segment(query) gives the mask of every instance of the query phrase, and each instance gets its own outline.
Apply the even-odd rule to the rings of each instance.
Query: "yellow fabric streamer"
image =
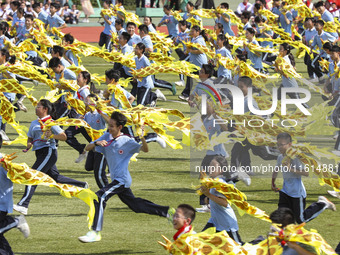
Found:
[[[1,164],[7,172],[7,177],[13,182],[18,184],[31,185],[42,185],[56,188],[60,191],[61,195],[68,198],[75,197],[79,198],[87,204],[90,208],[88,215],[88,227],[91,228],[93,222],[95,209],[94,204],[94,200],[98,201],[98,197],[94,192],[89,189],[81,188],[73,185],[67,184],[62,184],[58,183],[45,173],[29,168],[27,164],[23,163],[18,164],[12,162],[13,154],[9,155],[5,155],[1,160]]]

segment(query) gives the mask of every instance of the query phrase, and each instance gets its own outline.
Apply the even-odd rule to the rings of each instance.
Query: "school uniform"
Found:
[[[157,32],[153,25],[154,24],[150,24],[146,27],[148,27],[148,31],[151,33],[156,33]]]
[[[88,153],[85,165],[85,169],[88,171],[92,171],[93,169],[95,178],[97,184],[100,189],[108,185],[108,181],[105,170],[107,165],[106,159],[105,158],[103,154],[95,151],[96,150],[92,150],[88,152]],[[101,130],[106,128],[106,123],[102,116],[96,110],[92,112],[87,112],[84,117],[84,121],[88,123],[93,129],[97,130]],[[91,139],[90,142],[92,141]]]
[[[15,23],[13,19],[12,26],[13,27],[15,27],[16,31],[16,33],[17,35],[22,33],[22,32],[25,28],[25,18],[23,17],[19,19],[18,17],[15,21]],[[19,24],[16,24],[17,23]]]
[[[306,45],[309,46],[311,45],[311,42],[313,39],[317,34],[317,32],[315,28],[314,27],[311,29],[306,29],[304,35],[305,35]],[[310,78],[313,78],[314,72],[315,74],[314,67],[311,66],[312,62],[311,58],[309,54],[305,54],[304,61],[304,62],[307,67],[307,71]],[[319,72],[318,70],[319,75],[316,75],[320,77],[322,74],[319,69]],[[317,55],[313,53],[315,56]]]
[[[208,62],[206,54],[202,53],[201,54],[197,54],[189,53],[189,62],[201,68],[203,64],[207,64]],[[191,77],[187,77],[186,86],[184,90],[183,90],[181,94],[186,97],[189,96],[192,86],[193,81]],[[200,44],[204,46],[206,46],[206,44],[203,37],[200,35],[195,38],[192,38],[191,42]],[[192,48],[193,50],[197,50],[197,48]],[[195,72],[195,74],[198,74],[198,72]]]
[[[165,21],[165,25],[167,26],[169,36],[172,38],[176,37],[178,35],[179,31],[178,26],[178,22],[174,17],[173,15],[164,15],[161,20],[160,23]]]
[[[47,14],[44,10],[40,10],[42,11],[38,14],[38,19],[42,21],[43,23],[47,24],[47,20],[49,15],[48,16],[48,12]]]
[[[133,34],[128,42],[128,45],[134,47],[135,47],[135,45],[141,42],[142,42],[142,40],[139,35],[135,34]]]
[[[235,34],[231,28],[231,23],[230,16],[228,14],[224,13],[222,13],[221,16],[217,20],[216,18],[216,23],[221,23],[223,25],[223,29],[224,33],[228,33],[231,36],[235,36]],[[229,20],[229,22],[227,22],[223,19],[222,15],[223,16],[227,17]]]
[[[309,207],[305,209],[306,205],[306,192],[305,188],[303,184],[301,175],[286,170],[282,167],[283,183],[283,188],[279,192],[279,201],[278,206],[279,208],[284,207],[289,208],[293,211],[294,217],[298,224],[303,222],[307,222],[317,217],[320,213],[326,209],[327,205],[321,202],[316,202],[312,203]],[[303,170],[304,166],[302,162],[297,158],[291,159],[290,165],[286,168],[296,169],[296,171]],[[283,154],[279,154],[277,161],[277,167],[282,166],[282,162],[284,158]]]
[[[5,35],[1,35],[0,38],[0,50],[5,47],[5,41],[9,41],[9,37],[8,39]]]
[[[182,15],[183,20],[187,21],[187,25],[188,28],[191,28],[191,23],[186,20],[188,20],[190,17],[190,13],[186,12],[185,12],[183,16]],[[202,20],[198,15],[192,15],[193,18],[200,22],[201,25]]]
[[[292,34],[292,30],[291,28],[293,20],[293,16],[291,12],[289,11],[288,10],[285,14],[285,15],[280,12],[279,19],[280,25],[281,23],[281,28],[285,30],[283,31],[287,33],[291,36]],[[287,23],[285,17],[283,16],[287,16],[286,17],[290,22],[289,24]]]
[[[82,133],[82,134],[88,142],[91,142],[92,140],[85,130],[85,128],[76,126],[69,126],[65,131],[65,133],[67,137],[66,143],[72,147],[73,149],[77,150],[79,154],[83,153],[86,146],[86,144],[80,144],[76,138],[75,136],[80,133]],[[76,99],[78,99],[84,101],[86,98],[90,93],[89,86],[86,85],[86,86],[79,88],[76,94],[75,100]]]
[[[134,154],[140,152],[141,144],[137,143],[133,138],[123,135],[113,138],[110,133],[107,132],[101,137],[97,141],[105,140],[109,143],[104,147],[96,146],[96,151],[104,154],[108,164],[112,182],[97,192],[96,193],[98,197],[98,202],[94,200],[95,208],[95,212],[94,221],[92,226],[92,230],[97,231],[101,231],[103,226],[103,216],[106,203],[113,195],[117,194],[121,201],[127,205],[133,211],[137,213],[145,213],[167,217],[167,213],[169,208],[168,206],[162,206],[155,204],[150,201],[140,198],[136,198],[133,194],[130,188],[132,181],[128,168],[130,159]]]
[[[47,140],[40,138],[43,134],[41,129],[41,125],[38,120],[34,120],[31,124],[29,130],[27,134],[28,138],[32,138],[33,142],[33,146],[32,151],[35,151],[36,159],[35,163],[33,164],[32,169],[46,173],[48,175],[58,183],[70,184],[81,187],[85,187],[86,183],[69,178],[59,174],[58,170],[56,166],[57,157],[57,153],[56,140],[52,138]],[[37,187],[37,186],[26,185],[24,194],[22,198],[18,203],[18,205],[28,208],[31,199]],[[52,126],[51,130],[54,135],[60,134],[64,131],[58,126]],[[39,120],[41,120],[43,123],[52,118],[49,115]]]
[[[212,200],[209,200],[211,215],[210,219],[209,219],[207,224],[204,228],[203,231],[208,228],[215,227],[217,232],[221,232],[221,231],[225,230],[232,239],[239,244],[243,244],[239,235],[238,231],[239,229],[237,219],[235,213],[230,204],[226,207],[220,205]],[[219,192],[214,188],[210,189],[210,194],[225,199],[227,198],[223,194]],[[232,182],[226,182],[223,176],[218,176],[219,180],[224,183],[235,184]]]
[[[142,42],[145,46],[147,48],[151,49],[152,52],[153,50],[153,44],[150,36],[149,35],[145,35],[142,39],[141,37]]]
[[[101,32],[99,41],[99,45],[101,48],[104,44],[107,50],[108,49],[109,49],[111,44],[111,40],[112,36],[110,31],[113,31],[111,32],[116,33],[115,22],[116,18],[115,16],[111,16],[105,15],[105,18],[108,19],[111,23],[111,25],[105,21],[104,22],[104,28],[103,32]]]
[[[321,19],[325,22],[330,22],[334,23],[334,16],[327,10],[326,9],[322,15],[321,14]],[[331,35],[337,39],[339,38],[339,37],[337,32],[330,32]]]
[[[47,23],[49,26],[51,30],[54,27],[58,28],[59,27],[66,23],[65,22],[56,12],[53,16],[49,15],[47,18]]]
[[[137,104],[147,105],[148,104],[157,99],[157,96],[151,91],[154,86],[153,81],[151,75],[145,77],[143,77],[142,82],[138,80],[137,89]],[[136,70],[138,70],[145,67],[150,66],[150,62],[147,57],[143,54],[139,59],[136,55],[135,60],[136,66]]]
[[[231,70],[230,70],[226,68],[221,65],[220,64],[217,71],[217,75],[218,79],[220,77],[228,78],[226,79],[232,80]],[[233,58],[230,52],[230,51],[223,46],[221,49],[216,49],[216,55],[219,54],[224,57],[226,57],[230,59],[234,59]]]
[[[65,54],[67,58],[71,60],[75,66],[79,66],[78,61],[78,59],[75,55],[71,50],[67,50]],[[71,65],[68,61],[67,62]]]
[[[251,66],[257,70],[257,71],[261,71],[263,67],[262,64],[262,59],[261,55],[259,56],[258,56],[254,53],[247,47],[244,49],[246,50],[248,59],[251,61]],[[253,45],[259,46],[259,44],[254,38],[253,41],[249,42],[250,43],[255,44]]]

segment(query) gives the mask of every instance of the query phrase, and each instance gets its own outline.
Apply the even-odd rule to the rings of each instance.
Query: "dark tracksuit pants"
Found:
[[[11,229],[16,227],[17,225],[17,223],[14,218],[8,215],[7,216],[7,212],[0,211],[0,254],[3,255],[14,255],[14,254],[8,242],[4,236],[4,233]]]
[[[155,204],[153,202],[140,198],[136,198],[133,194],[130,188],[125,188],[123,184],[119,183],[117,180],[113,180],[112,182],[97,192],[96,193],[98,197],[98,202],[94,199],[95,208],[95,212],[94,221],[92,226],[92,230],[97,231],[101,231],[103,227],[103,219],[104,211],[107,202],[113,195],[117,194],[121,201],[127,205],[131,210],[137,213],[145,213],[153,215],[158,215],[163,217],[167,217],[167,213],[169,208],[168,206],[163,206]]]
[[[289,208],[293,211],[294,217],[297,223],[299,224],[303,222],[307,222],[310,221],[315,218],[326,209],[326,204],[322,202],[316,202],[312,203],[309,207],[305,209],[306,205],[306,198],[301,197],[299,198],[294,198],[288,195],[281,191],[279,193],[279,202],[278,206],[279,208],[284,207]]]
[[[94,170],[94,174],[95,178],[97,184],[100,189],[108,185],[108,181],[105,170],[107,165],[107,163],[104,155],[98,152],[92,150],[88,153],[85,165],[85,170],[90,171]]]
[[[66,143],[79,152],[79,154],[83,153],[84,150],[86,146],[85,144],[80,144],[76,138],[75,135],[79,134],[80,133],[85,137],[88,142],[91,142],[92,140],[88,134],[87,133],[86,129],[82,127],[73,126],[69,126],[65,131],[65,133],[67,137]]]
[[[45,147],[35,151],[36,157],[36,161],[32,167],[32,168],[45,173],[48,175],[58,183],[76,185],[74,186],[85,187],[86,183],[69,178],[59,174],[58,170],[55,164],[57,160],[57,150],[49,147]],[[37,187],[32,185],[26,185],[24,194],[22,198],[19,202],[18,205],[28,208],[29,203]]]

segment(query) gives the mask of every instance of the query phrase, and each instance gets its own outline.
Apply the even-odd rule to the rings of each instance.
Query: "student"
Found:
[[[52,48],[51,54],[52,58],[56,58],[60,59],[61,64],[65,67],[67,68],[67,67],[71,66],[71,63],[64,58],[65,50],[63,47],[58,45],[54,45]]]
[[[5,46],[5,42],[10,40],[5,34],[7,30],[7,28],[5,24],[5,22],[1,22],[0,25],[0,50],[4,48]]]
[[[264,29],[263,25],[265,24],[265,19],[260,16],[256,16],[254,20],[255,21],[256,37],[257,38],[259,38],[272,39],[274,34],[272,30],[270,29]],[[263,61],[264,62],[270,65],[272,65],[273,64],[273,60],[275,60],[276,56],[270,53],[266,52],[264,53],[262,53],[262,57]],[[269,41],[261,41],[260,43],[261,47],[266,48],[266,47],[273,48],[273,42]]]
[[[203,64],[207,64],[208,62],[206,54],[197,48],[187,47],[187,52],[189,55],[189,62],[201,68]],[[201,30],[199,26],[196,25],[191,28],[190,32],[191,42],[201,44],[201,45],[206,46],[205,39],[201,34]],[[190,93],[193,81],[191,77],[187,77],[186,86],[179,97],[182,100],[187,101],[189,98]],[[198,74],[197,72],[194,74]]]
[[[62,17],[66,24],[72,24],[73,22],[72,17],[71,19],[70,13],[71,9],[70,11],[69,6],[67,3],[65,3],[62,9],[61,17]]]
[[[116,32],[115,23],[116,18],[115,16],[111,16],[105,15],[101,11],[101,16],[104,20],[104,29],[102,33],[101,31],[99,42],[98,44],[101,48],[104,44],[105,46],[105,48],[110,51],[111,37],[112,39],[111,32],[115,33]],[[110,0],[106,0],[103,2],[103,6],[106,10],[110,8],[111,1]]]
[[[1,3],[0,14],[0,21],[4,20],[5,21],[6,21],[9,14],[8,10],[6,9],[7,5],[7,3],[3,2]]]
[[[270,214],[270,219],[273,223],[277,224],[281,224],[281,229],[285,229],[287,225],[295,224],[295,218],[293,213],[291,209],[283,207],[281,207],[276,210]],[[315,249],[313,246],[307,245],[303,243],[297,242],[287,241],[285,245],[283,246],[283,250],[282,254],[303,255],[310,255],[317,254]]]
[[[56,166],[57,156],[56,140],[66,141],[67,137],[63,130],[58,126],[54,126],[49,130],[45,131],[43,139],[42,136],[43,134],[41,122],[44,123],[48,120],[52,119],[52,115],[54,114],[51,102],[45,99],[41,99],[38,103],[35,110],[38,117],[38,119],[33,121],[30,126],[28,133],[27,147],[22,151],[26,153],[32,148],[36,156],[36,160],[31,169],[33,169],[46,173],[54,180],[59,183],[69,184],[85,188],[88,187],[88,183],[79,181],[60,175]],[[30,185],[26,185],[24,194],[18,204],[13,206],[14,210],[22,214],[27,215],[30,201],[33,196],[37,186]]]
[[[66,61],[71,65],[79,66],[78,62],[78,58],[77,57],[72,51],[73,50],[67,50],[63,55]],[[63,38],[63,45],[68,46],[72,45],[74,41],[74,37],[69,33],[67,35],[66,33],[64,37]]]
[[[229,237],[242,246],[243,243],[240,236],[238,232],[239,228],[236,216],[233,210],[225,196],[214,188],[210,189],[204,186],[201,186],[201,191],[209,200],[210,208],[211,212],[211,216],[206,225],[202,231],[215,226],[217,232],[220,232],[224,230],[228,233]],[[228,164],[226,159],[222,156],[216,156],[210,161],[209,177],[216,179],[218,178],[220,182],[231,184],[235,185],[231,180],[229,173],[222,170],[228,168]]]
[[[137,143],[134,139],[122,134],[121,131],[128,119],[120,112],[113,112],[109,121],[108,132],[95,141],[86,146],[86,150],[89,151],[94,149],[98,152],[103,153],[106,159],[108,164],[112,182],[103,188],[96,192],[99,201],[94,200],[95,208],[95,213],[94,220],[91,231],[84,236],[79,237],[79,241],[86,243],[100,241],[101,237],[100,231],[102,230],[103,224],[103,216],[107,201],[114,195],[117,194],[121,201],[129,206],[130,209],[137,213],[145,213],[169,218],[172,220],[175,209],[167,206],[162,206],[155,204],[150,201],[140,198],[136,198],[133,194],[130,188],[132,181],[128,168],[128,165],[131,157],[136,153],[141,151],[148,152],[148,146],[143,136],[140,138],[142,144]]]
[[[233,58],[228,48],[229,48],[229,43],[227,38],[222,34],[221,34],[217,36],[217,42],[216,40],[217,46],[216,51],[215,51],[217,56],[219,53],[221,56],[226,57],[230,59],[234,59]],[[232,80],[231,70],[230,70],[226,68],[221,65],[219,65],[217,72],[217,77],[220,78],[225,78],[229,81],[233,81]],[[217,62],[217,58],[215,61]]]
[[[278,156],[276,168],[272,175],[272,190],[279,193],[279,199],[278,208],[286,207],[291,209],[297,223],[308,222],[316,217],[326,209],[336,211],[336,206],[325,197],[319,196],[318,202],[312,203],[309,207],[305,209],[306,203],[306,191],[302,181],[302,176],[308,176],[309,174],[301,161],[297,158],[287,158],[286,151],[292,147],[292,139],[289,133],[280,133],[277,137],[277,145],[281,154]],[[279,171],[281,171],[283,176],[283,188],[281,189],[277,188],[275,182]]]
[[[334,18],[332,14],[325,8],[325,3],[323,1],[319,1],[314,5],[315,9],[319,12],[321,16],[321,20],[323,20],[325,22],[329,22],[334,23]],[[331,32],[330,34],[337,39],[339,37],[337,32]]]
[[[171,8],[168,6],[170,5],[164,5],[163,10],[163,11],[165,14],[162,18],[160,22],[157,27],[159,27],[163,25],[164,24],[167,26],[169,37],[173,38],[178,36],[179,31],[178,28],[178,22],[171,13]]]
[[[287,5],[287,2],[282,2],[281,4],[281,8],[279,16],[279,21],[282,29],[291,36],[292,34],[292,30],[291,28],[293,20],[293,16],[290,10],[286,10],[282,9]]]
[[[302,41],[306,46],[310,47],[311,43],[312,42],[314,37],[316,36],[318,32],[316,30],[314,26],[313,18],[306,18],[304,22],[305,31],[303,36]],[[310,55],[306,53],[304,58],[304,62],[307,67],[307,71],[310,79],[311,79],[311,82],[317,82],[318,80],[319,79],[313,76],[316,76],[315,71],[311,64],[312,62],[311,57]],[[313,53],[312,53],[314,56],[315,58],[317,54]],[[322,75],[323,74],[319,75],[321,77]],[[319,72],[320,74],[320,69]]]
[[[157,96],[154,92],[151,91],[154,86],[153,81],[151,75],[148,76],[144,77],[143,77],[141,81],[136,76],[138,83],[137,88],[137,92],[136,96],[137,100],[137,104],[147,105],[150,104],[150,108],[156,106]],[[135,48],[135,53],[136,55],[135,60],[136,66],[136,70],[149,66],[150,66],[150,62],[146,56],[144,54],[146,50],[146,46],[142,43],[138,43]]]
[[[140,36],[135,33],[136,29],[136,24],[132,22],[128,22],[127,25],[127,32],[130,36],[130,40],[128,41],[128,45],[133,47],[140,42],[142,42],[142,38],[141,40]]]
[[[192,230],[192,224],[195,218],[196,214],[195,209],[191,206],[187,204],[181,204],[177,207],[176,211],[173,216],[173,220],[172,225],[173,223],[173,228],[177,231],[173,237],[175,241],[182,235],[188,233]],[[195,233],[194,230],[193,233]]]
[[[252,26],[249,21],[251,16],[251,13],[248,11],[244,11],[241,15],[241,17],[240,17],[243,24],[244,24],[243,29],[244,30],[246,30],[248,28],[252,28]]]
[[[20,7],[17,11],[16,13],[17,15],[16,19],[13,19],[12,24],[12,28],[15,28],[16,32],[16,36],[18,36],[18,34],[21,34],[25,27],[25,16],[24,18],[25,13],[24,9]]]
[[[73,3],[72,8],[70,12],[70,16],[73,24],[77,24],[79,23],[79,19],[81,12],[81,11],[77,9],[77,5],[75,4],[74,4]]]
[[[152,22],[152,18],[148,16],[146,16],[145,18],[144,16],[143,23],[143,24],[147,26],[149,32],[152,33],[156,33],[156,29],[154,24]]]
[[[247,55],[247,57],[251,62],[251,66],[257,70],[258,71],[262,72],[262,67],[263,69],[262,62],[262,53],[260,52],[252,52],[249,47],[244,44],[243,47],[243,54],[246,55]],[[253,44],[257,46],[259,46],[259,43],[256,41],[255,36],[256,31],[252,28],[247,28],[245,34],[247,41],[248,44]]]
[[[74,137],[78,134],[81,133],[85,138],[88,142],[92,142],[90,137],[85,129],[86,128],[75,126],[69,126],[65,131],[65,133],[67,137],[66,143],[79,152],[79,156],[75,161],[75,163],[79,163],[86,159],[87,153],[85,150],[86,144],[80,144],[76,138]],[[82,100],[84,103],[86,98],[90,95],[90,87],[87,85],[91,83],[91,78],[90,74],[86,71],[82,71],[78,74],[77,79],[77,83],[79,86],[79,90],[78,88],[76,99]]]
[[[30,235],[30,230],[28,225],[24,216],[22,215],[15,217],[9,216],[8,213],[13,213],[13,184],[11,180],[7,176],[7,171],[0,164],[0,195],[1,193],[0,200],[0,254],[13,255],[14,254],[8,242],[4,236],[5,232],[9,231],[11,229],[16,228],[20,230],[23,234],[26,239]],[[0,149],[2,145],[2,137],[0,134]],[[0,158],[4,157],[0,152]]]
[[[199,21],[201,25],[202,24],[202,20],[201,19],[198,15],[194,15],[190,14],[194,9],[194,4],[191,1],[187,2],[186,6],[186,10],[182,17],[185,22],[186,20],[187,27],[190,31],[190,29],[192,25],[191,23],[187,21],[190,17],[192,17],[198,21]]]
[[[97,152],[94,150],[90,150],[87,155],[85,166],[86,171],[94,171],[95,180],[99,188],[100,189],[108,185],[108,181],[105,170],[107,165],[106,159],[102,153]],[[105,119],[109,117],[102,112],[98,112],[94,107],[96,106],[96,102],[98,101],[98,97],[94,94],[89,94],[85,100],[86,109],[88,110],[84,117],[84,121],[88,123],[93,129],[98,130],[102,130],[106,128],[106,121]],[[87,141],[91,142],[91,139]]]
[[[223,29],[225,33],[227,33],[231,36],[236,36],[231,28],[231,23],[230,16],[226,13],[224,13],[220,14],[218,13],[216,14],[217,18],[215,22],[216,23],[221,23],[223,25]],[[227,3],[221,3],[219,7],[222,9],[228,10],[229,8],[229,4]]]
[[[57,12],[60,8],[60,5],[56,3],[51,3],[50,8],[50,13],[48,17],[47,18],[46,29],[48,25],[50,30],[51,29],[54,27],[59,28],[60,30],[67,27],[67,25],[63,19],[59,16],[58,16]]]
[[[36,18],[37,18],[46,24],[47,24],[48,13],[47,13],[43,10],[41,8],[40,3],[37,2],[33,4],[33,9],[36,14],[37,14]]]
[[[122,19],[118,18],[117,18],[115,22],[115,26],[117,35],[120,36],[123,32],[127,32],[126,31],[123,26],[124,25],[124,21]]]

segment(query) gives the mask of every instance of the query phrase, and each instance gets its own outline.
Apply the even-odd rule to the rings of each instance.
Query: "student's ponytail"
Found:
[[[287,51],[287,54],[292,66],[295,67],[295,63],[296,65],[295,60],[293,54],[291,53],[291,49],[292,49],[290,45],[287,43],[283,43],[282,45],[281,43],[281,48],[282,46],[284,50]]]
[[[204,38],[205,42],[208,42],[209,40],[208,36],[205,29],[203,29],[202,31],[201,29],[200,35]]]

